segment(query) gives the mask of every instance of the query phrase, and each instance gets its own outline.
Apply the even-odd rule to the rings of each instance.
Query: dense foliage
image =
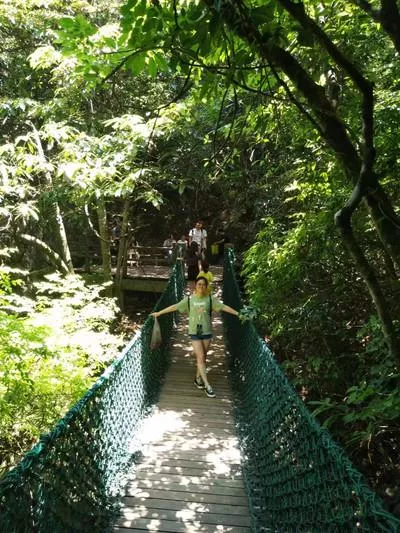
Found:
[[[0,472],[4,471],[28,449],[41,433],[49,431],[56,421],[75,403],[118,353],[123,344],[122,335],[110,332],[115,329],[118,309],[114,300],[100,295],[104,288],[100,283],[86,282],[77,276],[63,279],[57,274],[46,276],[45,280],[32,284],[29,289],[19,282],[19,294],[15,289],[9,275],[2,271],[0,286],[0,460]]]

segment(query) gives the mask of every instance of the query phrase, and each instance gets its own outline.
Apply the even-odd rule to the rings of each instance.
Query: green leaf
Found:
[[[139,53],[132,56],[126,61],[126,68],[130,70],[134,75],[138,75],[139,74],[145,69],[146,63],[146,54],[145,52],[143,53]]]
[[[146,12],[147,7],[146,3],[147,4],[146,0],[139,0],[139,2],[137,2],[136,7],[132,8],[131,9],[132,12],[136,17],[140,15],[144,15]]]
[[[154,57],[156,61],[158,67],[161,72],[167,72],[171,69],[169,69],[169,65],[165,58],[161,53],[157,52],[154,55]]]
[[[158,68],[156,60],[155,61],[154,57],[148,57],[147,65],[149,74],[152,78],[155,78],[157,74]]]
[[[270,2],[265,5],[251,9],[251,16],[254,22],[259,25],[266,23],[272,22],[274,18],[275,6],[275,2]]]

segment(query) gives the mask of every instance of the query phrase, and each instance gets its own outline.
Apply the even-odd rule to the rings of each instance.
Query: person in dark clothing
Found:
[[[195,281],[199,273],[199,267],[198,246],[197,242],[193,241],[192,242],[189,247],[186,251],[185,256],[185,260],[187,268],[187,277],[188,281]]]

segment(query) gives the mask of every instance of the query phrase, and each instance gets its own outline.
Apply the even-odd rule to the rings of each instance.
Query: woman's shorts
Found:
[[[212,338],[212,334],[203,334],[201,335],[191,334],[189,335],[192,341],[193,340],[201,340],[210,339]]]

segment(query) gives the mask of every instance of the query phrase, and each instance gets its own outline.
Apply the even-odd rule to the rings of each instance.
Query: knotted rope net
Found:
[[[234,402],[234,409],[243,460],[243,468],[254,528],[258,532],[353,532],[358,531],[375,533],[400,531],[400,521],[384,510],[380,501],[367,485],[339,446],[335,444],[327,431],[319,426],[288,381],[267,345],[260,337],[252,324],[248,322],[239,326],[236,318],[224,312],[224,321]],[[234,268],[235,259],[233,250],[228,250],[225,259],[223,299],[225,303],[237,309],[243,307]]]
[[[163,341],[162,346],[154,351],[149,349],[153,320],[150,316],[141,329],[119,357],[86,394],[57,424],[51,432],[41,437],[39,441],[17,466],[0,480],[0,533],[82,533],[86,532],[101,533],[109,531],[118,511],[118,502],[128,468],[132,464],[141,421],[156,401],[168,365],[167,344],[173,325],[174,317],[170,313],[160,322]],[[173,269],[167,288],[155,306],[155,311],[181,300],[184,287],[183,269],[178,263]]]

